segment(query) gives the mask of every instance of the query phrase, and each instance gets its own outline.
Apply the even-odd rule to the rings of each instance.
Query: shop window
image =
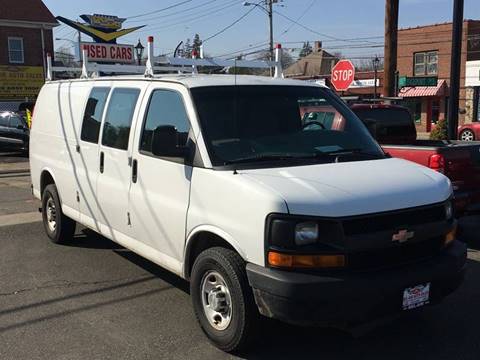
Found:
[[[479,122],[480,120],[480,87],[475,87],[474,89],[473,108],[473,114],[472,121],[477,122]]]
[[[9,62],[12,63],[24,63],[24,55],[23,38],[15,37],[9,37],[8,40],[8,44]]]
[[[420,124],[421,122],[422,107],[422,103],[420,99],[413,99],[406,101],[404,105],[409,109],[416,124]]]
[[[438,74],[438,51],[431,51],[429,52],[420,52],[414,54],[414,76],[433,76]]]
[[[434,100],[432,101],[431,114],[431,119],[432,123],[436,123],[439,121],[440,111],[440,101],[438,100]]]

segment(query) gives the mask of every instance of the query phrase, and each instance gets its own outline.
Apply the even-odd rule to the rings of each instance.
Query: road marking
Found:
[[[0,215],[0,227],[15,225],[24,224],[42,221],[42,214],[37,211],[36,212],[32,212],[12,214],[4,215]]]

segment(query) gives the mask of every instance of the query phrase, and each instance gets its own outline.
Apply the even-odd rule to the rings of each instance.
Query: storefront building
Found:
[[[398,96],[403,97],[402,103],[411,110],[416,122],[418,132],[429,132],[437,121],[446,118],[448,113],[448,102],[450,90],[449,86],[450,78],[452,35],[452,23],[445,23],[398,30],[398,53],[397,64],[399,83],[399,91]],[[472,116],[473,111],[471,102],[467,101],[466,69],[467,61],[480,60],[480,21],[472,20],[465,20],[463,26],[460,90],[460,103],[459,124],[469,123],[475,120]]]
[[[55,18],[41,0],[2,0],[0,16],[0,110],[16,110],[21,102],[27,102],[34,101],[44,81],[46,54],[49,53],[53,54],[53,41],[52,28],[59,25]]]

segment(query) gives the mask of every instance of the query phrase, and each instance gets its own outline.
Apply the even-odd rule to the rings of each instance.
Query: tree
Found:
[[[282,56],[281,60],[282,66],[283,69],[287,68],[295,62],[291,55],[284,49],[282,52]],[[255,58],[256,60],[269,61],[270,59],[270,55],[269,51],[261,51]]]
[[[59,62],[60,62],[65,66],[72,66],[75,60],[75,57],[68,46],[63,46],[58,48],[57,48],[54,55],[54,59]]]
[[[374,62],[375,56],[371,58],[359,59],[354,62],[355,67],[357,71],[373,71],[375,70],[374,66]],[[379,62],[377,66],[377,71],[383,70],[384,66],[383,59],[382,57],[379,57]]]
[[[192,51],[195,50],[198,57],[200,54],[200,48],[202,44],[202,42],[200,38],[199,34],[195,34],[194,37],[192,47]]]
[[[312,53],[313,51],[312,47],[308,41],[306,42],[304,42],[302,48],[300,52],[299,57],[302,58]]]
[[[447,140],[448,138],[448,130],[447,123],[445,119],[440,119],[437,123],[435,127],[436,128],[432,130],[430,134],[430,139],[433,140]]]
[[[189,58],[191,58],[192,48],[191,42],[190,38],[187,38],[183,46],[182,57]]]

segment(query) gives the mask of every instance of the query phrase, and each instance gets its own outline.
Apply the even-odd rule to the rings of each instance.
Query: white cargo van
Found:
[[[299,325],[355,325],[398,312],[436,303],[456,289],[463,279],[467,248],[455,239],[455,224],[451,203],[452,190],[448,179],[439,173],[413,163],[387,157],[361,122],[329,88],[299,81],[247,76],[183,75],[106,77],[46,82],[35,106],[30,146],[31,172],[34,195],[41,200],[46,234],[56,243],[74,241],[75,223],[82,224],[180,276],[190,281],[193,308],[202,329],[214,344],[227,351],[238,350],[253,339],[259,314]],[[308,108],[326,107],[335,117],[335,129],[325,112],[307,114]]]

